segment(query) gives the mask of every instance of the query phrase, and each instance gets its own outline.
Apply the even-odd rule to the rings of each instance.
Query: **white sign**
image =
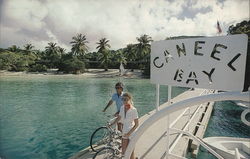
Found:
[[[246,62],[247,48],[248,36],[244,34],[237,34],[239,35],[222,36],[202,38],[196,38],[173,40],[168,40],[153,42],[151,48],[151,83],[157,84],[177,86],[222,90],[241,91],[243,90],[245,74]]]

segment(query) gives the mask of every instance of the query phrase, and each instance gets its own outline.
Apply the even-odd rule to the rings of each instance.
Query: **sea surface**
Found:
[[[112,78],[84,78],[80,76],[75,76],[63,77],[59,75],[57,76],[46,76],[28,77],[22,76],[10,77],[0,77],[0,159],[65,159],[82,149],[88,146],[91,133],[98,127],[104,125],[109,119],[108,115],[114,114],[115,110],[115,104],[104,113],[102,111],[106,105],[111,96],[115,91],[114,86],[116,82],[121,81],[125,84],[125,91],[129,92],[133,95],[133,99],[135,106],[138,110],[140,116],[154,109],[155,105],[155,85],[151,84],[149,79],[134,79]],[[167,101],[167,86],[161,86],[160,93],[160,103]],[[182,88],[174,87],[172,95],[174,97],[188,89]]]
[[[100,78],[84,78],[80,76],[59,76],[31,76],[0,77],[0,159],[66,159],[82,149],[88,146],[91,133],[98,127],[104,125],[115,111],[115,104],[104,113],[102,111],[106,105],[111,96],[115,91],[114,86],[116,82],[121,81],[125,84],[125,91],[132,93],[135,106],[138,110],[140,116],[154,109],[155,101],[155,85],[151,84],[149,79]],[[231,102],[217,102],[205,136],[227,136],[250,137],[250,129],[245,126],[240,120],[240,114],[244,109],[237,106]],[[160,103],[167,101],[167,86],[161,86],[160,91]],[[188,89],[174,86],[172,89],[172,98]],[[205,150],[201,149],[199,156],[200,159],[210,159],[211,157]]]
[[[250,138],[250,127],[244,124],[241,120],[241,114],[246,108],[238,106],[234,102],[230,101],[224,101],[222,102],[215,102],[214,108],[208,125],[204,137],[220,136],[235,137],[246,138]],[[200,150],[197,157],[199,159],[216,159],[216,157],[215,157],[209,153],[202,147],[200,147]],[[246,120],[250,121],[250,115],[249,112],[246,116]]]

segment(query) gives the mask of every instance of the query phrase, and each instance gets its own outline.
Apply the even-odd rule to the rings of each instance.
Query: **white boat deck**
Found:
[[[166,154],[167,138],[166,134],[167,126],[167,116],[154,124],[147,130],[145,132],[138,141],[136,145],[135,152],[136,156],[141,159],[159,159],[163,158]],[[194,106],[190,107],[190,113],[188,109],[183,109],[175,112],[170,115],[170,124],[173,128],[184,129],[188,129],[192,134],[196,133],[197,128],[197,124],[200,120],[202,116],[206,116],[204,114],[208,108],[213,106],[213,102],[209,104],[205,103],[199,108],[198,112],[196,111],[199,105]],[[185,136],[180,136],[177,143],[178,133],[174,133],[170,135],[170,146],[171,153],[181,156],[185,156],[189,142],[189,139]],[[175,103],[179,101],[193,97],[198,96],[205,90],[203,89],[196,89],[194,90],[190,90],[183,93],[172,99],[171,102]],[[71,159],[91,159],[95,153],[88,147],[70,158]],[[139,123],[143,122],[147,119],[156,111],[154,110],[139,118]],[[206,126],[205,124],[202,128],[203,133],[198,133],[203,136]],[[187,125],[190,117],[193,117],[192,121],[188,127]],[[209,116],[207,120],[209,120],[210,115],[211,111],[207,111],[208,115]],[[160,109],[167,106],[167,104],[160,106]],[[197,149],[198,144],[195,148]]]

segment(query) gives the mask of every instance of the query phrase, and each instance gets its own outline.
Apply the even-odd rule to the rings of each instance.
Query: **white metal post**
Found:
[[[191,118],[191,110],[189,106],[188,108],[188,112],[189,120],[188,118],[189,122]],[[190,129],[188,128],[190,128],[188,124],[187,132],[188,130],[188,133]]]
[[[156,111],[159,111],[159,93],[160,85],[158,84],[156,84],[156,103],[155,108],[156,106]]]
[[[167,117],[167,148],[166,152],[167,150],[166,155],[166,159],[170,158],[169,157],[170,151],[169,153],[170,139],[170,114],[168,114]],[[171,100],[172,96],[171,98],[172,90],[172,86],[170,85],[168,85],[168,107],[171,103]]]
[[[168,105],[172,104],[170,102],[170,101],[172,97],[171,94],[172,96],[172,86],[170,85],[168,85]]]
[[[216,101],[231,100],[236,100],[249,101],[249,92],[225,92],[223,93],[219,93],[211,94],[195,97],[180,101],[178,103],[174,103],[171,105],[163,108],[159,111],[154,114],[144,121],[131,136],[130,139],[131,139],[127,147],[125,154],[124,159],[129,159],[133,150],[134,150],[135,146],[135,145],[146,130],[155,123],[164,117],[168,114],[191,106],[200,104],[208,102]],[[203,146],[212,153],[213,153],[213,151],[206,148],[207,147],[205,144],[201,146]],[[187,134],[191,135],[191,132]],[[197,142],[199,142],[200,143],[198,139]]]
[[[131,135],[129,143],[125,153],[124,159],[129,159],[131,154],[135,147],[135,145],[146,130],[156,122],[165,117],[166,117],[167,114],[172,113],[181,109],[183,109],[191,106],[200,104],[208,102],[216,101],[231,100],[236,100],[249,101],[249,92],[225,92],[223,93],[219,93],[211,94],[195,97],[180,101],[178,103],[174,103],[171,105],[167,107],[162,108],[161,110],[156,113],[153,114],[139,126],[135,132]],[[211,152],[212,154],[212,151],[208,151]],[[198,139],[197,142],[199,142]],[[192,133],[187,133],[190,134]]]

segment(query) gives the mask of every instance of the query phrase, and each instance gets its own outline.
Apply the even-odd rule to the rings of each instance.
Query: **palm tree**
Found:
[[[23,50],[26,55],[35,55],[34,52],[33,48],[35,47],[33,45],[29,43],[29,44],[24,45],[24,50]]]
[[[29,43],[29,44],[24,45],[24,50],[29,51],[33,51],[31,50],[35,47],[33,45]]]
[[[127,58],[126,58],[121,50],[117,50],[116,55],[116,59],[119,64],[126,64],[127,62]]]
[[[139,43],[136,45],[137,57],[138,58],[141,60],[147,58],[149,56],[150,52],[150,46],[151,48],[150,42],[154,41],[152,39],[152,38],[145,34],[141,36],[136,38],[137,39]]]
[[[133,68],[135,67],[134,62],[135,61],[137,57],[136,56],[136,45],[134,44],[128,44],[126,48],[124,50],[124,54],[127,59],[128,62],[131,62],[128,67],[129,67],[133,66],[132,67],[131,71],[133,72],[134,70]]]
[[[66,53],[66,49],[63,48],[59,46],[57,46],[58,52],[61,56],[62,55]]]
[[[136,59],[136,49],[134,44],[128,44],[126,48],[124,50],[124,54],[128,61],[132,62],[133,61]]]
[[[109,40],[105,38],[102,38],[102,40],[101,38],[97,44],[99,45],[95,48],[98,49],[98,54],[99,52],[101,54],[100,59],[101,63],[104,67],[105,71],[109,70],[108,69],[108,65],[111,61],[110,59],[109,48],[112,47],[108,44]]]
[[[51,42],[47,44],[49,45],[45,47],[45,49],[46,57],[45,57],[48,61],[48,66],[51,67],[57,67],[58,64],[60,60],[61,56],[58,50],[58,46],[55,46],[58,44]]]
[[[86,40],[86,36],[81,34],[77,34],[77,36],[74,36],[72,39],[74,40],[69,43],[72,44],[72,48],[71,50],[73,55],[83,56],[84,54],[88,52],[88,46],[85,44],[89,42]]]
[[[45,47],[45,51],[47,54],[48,55],[58,54],[58,47],[56,45],[58,44],[51,42],[50,42],[49,41],[48,46]]]
[[[111,46],[108,44],[109,40],[105,38],[102,38],[102,40],[101,38],[97,44],[99,45],[95,48],[100,50],[97,51],[101,53],[102,53],[104,49],[105,50],[108,50]]]
[[[7,49],[12,52],[19,52],[20,51],[20,47],[16,46],[17,45],[13,45]]]

